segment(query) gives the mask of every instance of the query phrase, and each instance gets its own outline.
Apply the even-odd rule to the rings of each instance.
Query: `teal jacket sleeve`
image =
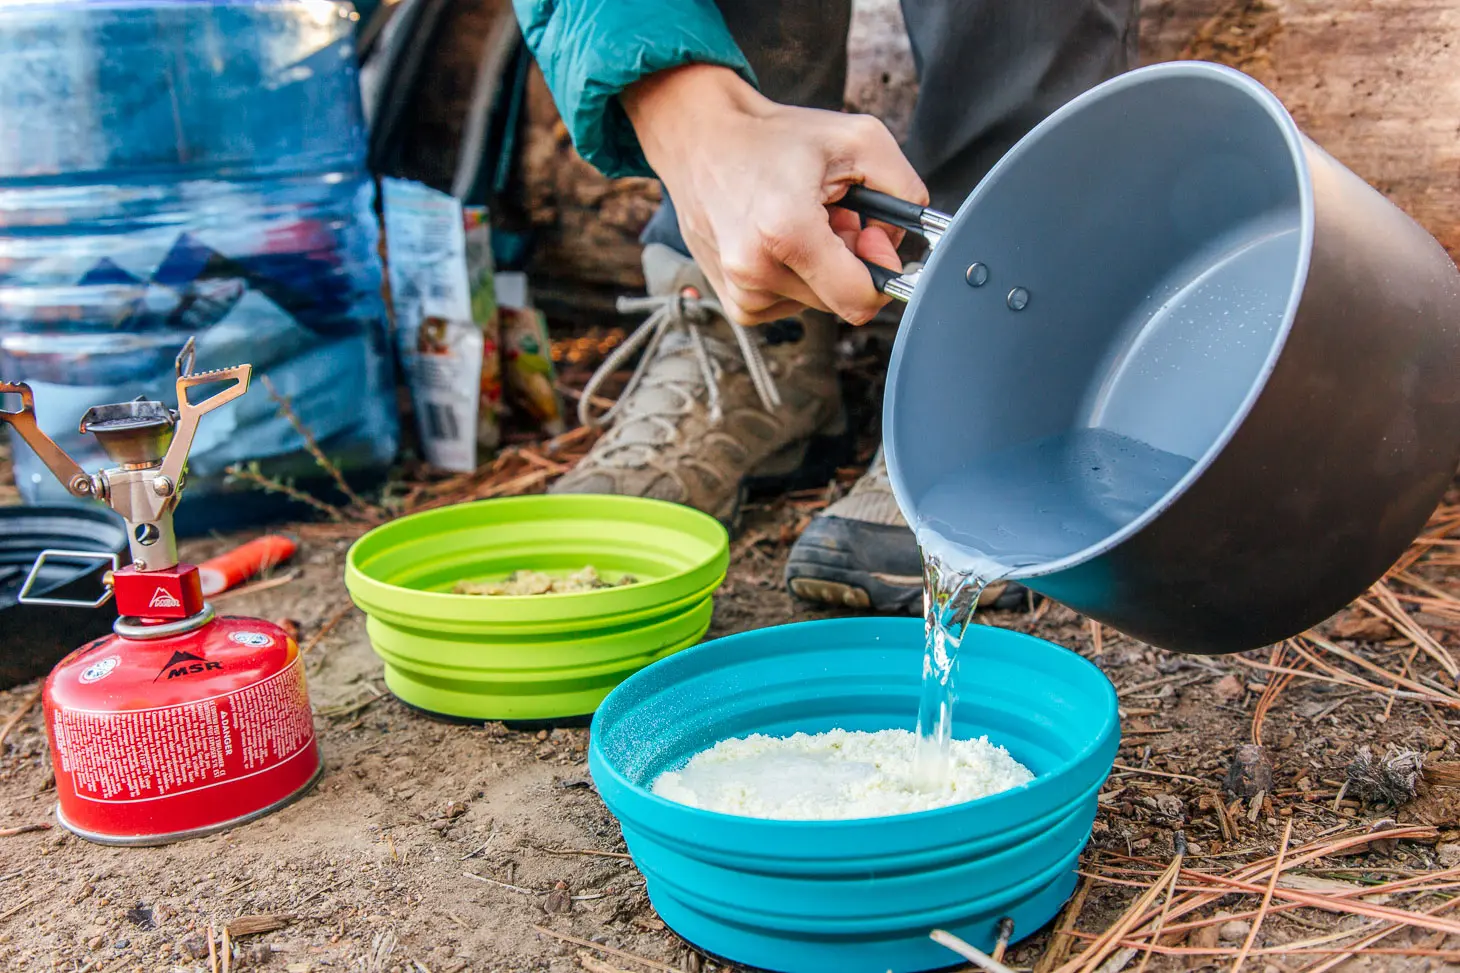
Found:
[[[630,85],[649,74],[690,63],[709,63],[732,68],[753,85],[755,78],[744,56],[730,34],[713,0],[512,0],[527,44],[537,61],[579,154],[609,177],[653,175],[617,95]]]

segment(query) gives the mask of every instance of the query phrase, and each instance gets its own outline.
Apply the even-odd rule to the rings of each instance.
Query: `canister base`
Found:
[[[291,794],[267,806],[232,819],[205,827],[158,835],[110,835],[91,832],[78,828],[67,821],[58,803],[55,810],[56,822],[66,830],[85,840],[104,845],[140,847],[162,845],[222,832],[255,820],[287,806],[309,792],[322,776],[323,762],[321,758],[314,772],[306,782]]]

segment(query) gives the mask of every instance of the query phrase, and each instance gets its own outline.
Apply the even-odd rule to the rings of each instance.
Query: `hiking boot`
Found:
[[[784,489],[827,482],[850,445],[835,368],[833,320],[809,312],[802,319],[748,328],[727,321],[704,275],[692,261],[665,245],[649,244],[642,256],[649,297],[619,300],[622,313],[648,312],[645,322],[609,355],[584,388],[577,413],[584,425],[602,425],[608,429],[582,461],[549,489],[553,493],[617,494],[659,499],[695,507],[734,527],[744,498],[751,488]],[[598,416],[592,404],[603,381],[624,366],[635,352],[643,352],[617,403]]]
[[[815,517],[792,546],[785,571],[786,583],[793,594],[806,601],[882,613],[923,613],[922,562],[914,534],[901,514],[890,485],[883,450],[879,448],[870,467],[846,494]],[[984,588],[979,605],[1008,610],[1028,604],[1029,591],[1015,582],[995,582]]]

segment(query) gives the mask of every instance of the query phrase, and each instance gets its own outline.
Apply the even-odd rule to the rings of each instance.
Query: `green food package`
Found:
[[[563,403],[556,389],[556,372],[551,359],[551,348],[545,316],[530,305],[525,274],[504,272],[496,275],[495,286],[500,324],[500,336],[506,388],[512,404],[524,410],[537,421],[543,433],[550,436],[560,435],[566,430]]]

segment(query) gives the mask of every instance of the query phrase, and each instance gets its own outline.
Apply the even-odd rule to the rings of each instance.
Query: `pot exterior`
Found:
[[[1184,652],[1214,654],[1251,649],[1298,634],[1342,608],[1384,574],[1422,528],[1460,464],[1460,272],[1441,246],[1408,216],[1309,140],[1302,142],[1315,211],[1311,261],[1294,322],[1276,364],[1247,417],[1208,468],[1153,521],[1102,555],[1057,573],[1027,579],[1030,587],[1114,628],[1152,644]]]

